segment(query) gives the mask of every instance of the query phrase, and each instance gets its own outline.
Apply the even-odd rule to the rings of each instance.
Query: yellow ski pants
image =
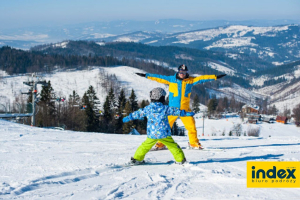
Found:
[[[180,117],[180,118],[188,132],[188,135],[190,144],[198,144],[199,142],[197,135],[197,129],[196,131],[195,121],[193,117],[192,116],[189,116],[185,117]],[[172,128],[175,121],[177,120],[178,116],[168,116],[168,119],[170,127]]]

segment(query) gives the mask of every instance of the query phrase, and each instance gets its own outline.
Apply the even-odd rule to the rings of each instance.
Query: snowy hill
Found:
[[[43,77],[46,81],[50,80],[57,97],[63,97],[68,98],[74,89],[81,96],[81,98],[91,84],[94,87],[97,95],[101,103],[104,103],[107,93],[103,86],[104,79],[102,75],[115,75],[117,79],[126,92],[127,97],[130,95],[131,89],[135,90],[137,97],[139,101],[149,99],[149,91],[156,87],[162,87],[168,92],[168,86],[138,76],[134,73],[146,73],[143,71],[135,68],[124,66],[119,66],[117,67],[90,67],[89,70],[67,71],[57,71],[51,74],[44,74]],[[272,103],[282,112],[285,106],[292,110],[296,105],[300,103],[299,95],[299,82],[298,82],[290,86],[285,86],[289,83],[279,84],[262,88],[258,90],[249,90],[235,84],[231,87],[222,87],[218,89],[210,89],[206,90],[211,94],[215,94],[217,98],[227,96],[229,99],[233,96],[239,101],[246,103],[248,102],[252,102],[256,99],[261,99],[267,97],[269,97]],[[29,80],[27,75],[18,75],[10,76],[4,72],[0,71],[0,98],[0,102],[5,105],[14,104],[15,97],[27,99],[27,95],[21,95],[21,92],[28,92],[29,87],[22,83]],[[41,87],[39,87],[37,92],[41,92]],[[230,70],[229,68],[224,70]]]
[[[251,85],[258,86],[262,87],[253,91],[260,94],[269,96],[271,103],[281,110],[285,108],[293,108],[300,103],[300,86],[299,82],[300,74],[300,61],[292,63],[285,65],[281,65],[272,70],[267,70],[261,74],[265,74],[252,79]],[[264,84],[267,82],[270,84]]]
[[[58,97],[68,97],[72,92],[74,90],[82,97],[85,91],[87,91],[89,86],[91,85],[95,88],[96,94],[99,99],[101,103],[104,103],[107,93],[101,85],[105,80],[101,78],[103,74],[115,75],[121,83],[123,87],[127,92],[128,97],[130,95],[131,89],[134,89],[136,94],[139,101],[144,100],[149,100],[149,94],[150,90],[156,87],[162,87],[169,91],[164,85],[152,81],[136,75],[135,73],[145,73],[144,71],[129,67],[123,66],[113,67],[108,68],[104,67],[91,67],[90,70],[74,71],[56,72],[52,74],[44,74],[43,77],[46,81],[51,81],[51,84],[55,92]],[[21,92],[28,92],[29,87],[23,84],[23,82],[28,81],[28,76],[21,75],[19,76],[6,76],[2,79],[0,79],[0,101],[3,103],[13,103],[14,98],[21,95]],[[38,90],[40,92],[41,90],[41,86]]]
[[[205,136],[200,136],[200,142],[207,148],[218,148],[223,150],[200,151],[183,149],[189,164],[181,166],[166,162],[174,159],[169,151],[149,152],[144,159],[150,165],[126,167],[124,165],[134,153],[138,146],[146,139],[145,135],[138,136],[95,133],[89,133],[53,130],[22,125],[0,120],[0,199],[117,199],[121,198],[130,199],[300,199],[300,188],[246,188],[246,162],[251,161],[300,161],[300,129],[294,125],[270,124],[251,125],[261,127],[261,137],[235,136],[228,136],[228,132],[234,123],[238,123],[239,119],[231,117],[227,120],[205,120]],[[188,138],[184,137],[174,137],[175,141],[183,148],[187,146]],[[199,136],[202,132],[202,119],[196,116],[196,124]],[[218,132],[217,136],[211,136],[211,129]],[[227,137],[219,135],[225,128]],[[247,130],[248,125],[243,124],[243,130]]]
[[[260,94],[269,96],[270,98],[270,102],[273,103],[271,104],[276,106],[276,108],[282,111],[284,108],[291,109],[291,110],[297,106],[300,102],[300,82],[298,81],[291,84],[288,80],[287,82],[279,83],[274,85],[261,88],[262,89],[255,90],[255,92]]]

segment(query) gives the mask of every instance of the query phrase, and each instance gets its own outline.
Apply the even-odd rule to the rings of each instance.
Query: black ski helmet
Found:
[[[186,65],[183,64],[178,67],[178,71],[188,71],[188,69]]]

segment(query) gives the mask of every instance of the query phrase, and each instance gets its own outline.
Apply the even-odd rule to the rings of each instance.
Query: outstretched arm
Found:
[[[219,79],[225,76],[226,76],[226,74],[223,74],[219,75],[205,75],[199,76],[195,78],[194,77],[193,84],[194,85],[196,85],[197,84],[206,82]]]
[[[138,75],[142,77],[146,77],[148,79],[159,82],[160,83],[166,84],[170,84],[170,80],[171,76],[168,76],[155,74],[145,73],[147,74],[139,73],[135,73]]]
[[[142,119],[146,116],[144,111],[143,109],[139,109],[139,110],[129,114],[128,116],[123,118],[123,122],[125,123],[136,119]]]

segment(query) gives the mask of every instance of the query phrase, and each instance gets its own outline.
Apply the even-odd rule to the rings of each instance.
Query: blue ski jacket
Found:
[[[171,129],[168,121],[168,117],[169,115],[176,116],[187,116],[187,115],[191,116],[189,112],[185,112],[184,110],[180,110],[179,108],[171,107],[164,105],[160,102],[154,102],[144,108],[129,114],[128,118],[131,120],[138,119],[142,119],[147,116],[147,137],[153,139],[160,139],[165,138],[169,136],[171,136]]]

